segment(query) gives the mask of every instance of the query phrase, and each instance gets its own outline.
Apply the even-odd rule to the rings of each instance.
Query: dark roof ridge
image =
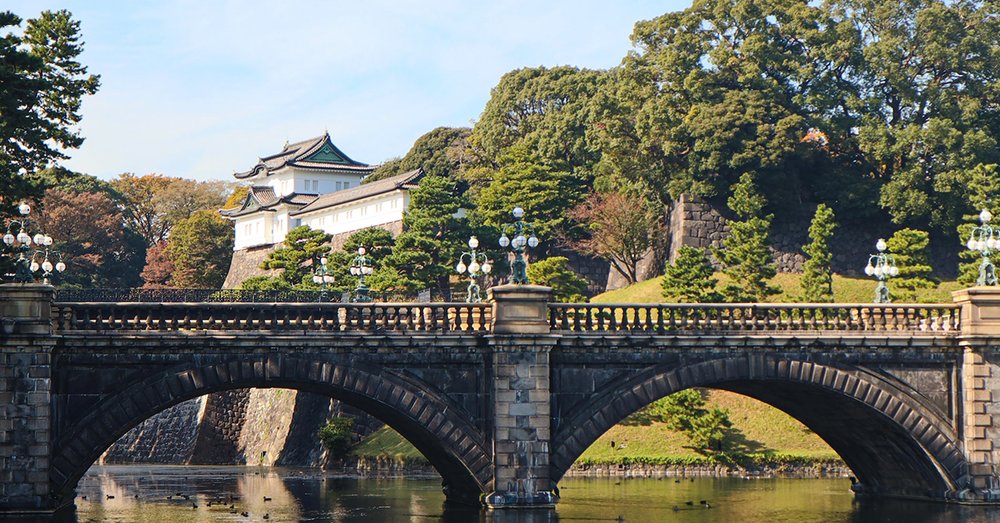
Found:
[[[336,146],[332,141],[328,131],[324,135],[304,140],[291,144],[286,144],[281,151],[275,154],[259,157],[257,164],[249,170],[240,172],[234,172],[233,176],[238,179],[244,179],[256,176],[263,172],[268,176],[274,171],[287,166],[293,166],[300,162],[310,162],[308,158],[322,149],[325,145],[329,145],[336,155],[344,159],[344,163],[328,163],[320,161],[311,162],[327,165],[330,170],[341,169],[363,170],[368,169],[375,170],[370,165],[352,159]],[[315,168],[325,168],[323,167],[311,167]]]

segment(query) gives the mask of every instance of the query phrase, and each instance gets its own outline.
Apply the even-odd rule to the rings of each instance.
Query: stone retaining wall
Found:
[[[103,463],[129,464],[136,463],[185,464],[190,462],[198,435],[204,407],[208,397],[206,396],[180,403],[149,418],[128,432],[106,451],[102,458]]]
[[[285,389],[240,389],[211,394],[187,401],[158,413],[127,433],[106,451],[102,463],[143,463],[212,465],[243,464],[255,466],[323,466],[326,462],[325,452],[316,434],[332,416],[350,416],[355,418],[354,429],[356,440],[363,437],[382,426],[381,422],[362,412],[325,396]]]

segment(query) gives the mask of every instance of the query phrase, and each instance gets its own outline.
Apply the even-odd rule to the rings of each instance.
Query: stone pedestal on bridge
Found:
[[[49,465],[51,438],[50,366],[52,348],[55,342],[51,335],[51,312],[53,288],[47,285],[5,284],[0,286],[0,385],[0,510],[11,512],[26,512],[49,511],[53,509],[50,493]]]
[[[551,297],[551,288],[531,285],[507,285],[490,289],[490,297],[495,302],[493,336],[489,337],[492,353],[494,412],[494,491],[486,495],[485,502],[490,508],[535,507],[554,505],[559,500],[550,473],[551,432],[550,427],[550,352],[556,341],[549,333],[547,304]]]

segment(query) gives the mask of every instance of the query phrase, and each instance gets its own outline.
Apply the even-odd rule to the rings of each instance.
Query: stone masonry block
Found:
[[[512,403],[508,405],[508,413],[513,416],[530,416],[535,415],[538,411],[538,405],[530,403]]]
[[[974,439],[971,443],[971,450],[978,452],[981,451],[990,451],[994,448],[991,440],[985,439]]]

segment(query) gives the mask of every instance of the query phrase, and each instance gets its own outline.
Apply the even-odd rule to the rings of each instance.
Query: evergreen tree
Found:
[[[932,275],[933,270],[930,264],[928,252],[929,242],[929,236],[927,232],[913,229],[903,229],[896,232],[887,242],[887,251],[893,255],[899,271],[899,275],[889,281],[894,300],[906,302],[915,300],[918,289],[927,289],[936,287],[936,282]]]
[[[386,259],[386,264],[396,269],[400,276],[417,286],[415,290],[421,287],[435,288],[448,300],[451,296],[449,279],[453,272],[453,266],[469,236],[469,228],[466,217],[459,215],[459,210],[463,207],[464,201],[454,180],[450,177],[427,175],[420,180],[418,187],[411,192],[410,204],[403,217],[403,232],[397,237],[394,250]]]
[[[779,289],[767,282],[776,275],[772,254],[768,246],[769,229],[774,214],[765,214],[766,198],[757,190],[754,175],[748,172],[741,175],[739,182],[733,186],[733,194],[728,200],[729,207],[742,221],[729,221],[730,236],[724,240],[724,248],[716,250],[715,256],[724,264],[724,271],[731,281],[722,291],[729,302],[756,302],[763,301],[769,296],[779,293]]]
[[[567,257],[555,256],[531,263],[526,270],[531,284],[547,286],[553,288],[553,298],[556,302],[569,303],[575,303],[586,302],[587,281],[578,275],[569,268]]]
[[[327,243],[332,239],[330,235],[321,230],[314,230],[307,226],[301,226],[293,229],[286,235],[283,246],[270,253],[261,265],[261,269],[282,269],[279,278],[289,285],[296,288],[312,288],[312,276],[311,263],[330,252],[331,248]]]
[[[979,269],[981,262],[981,256],[979,252],[968,249],[966,245],[975,227],[981,225],[978,214],[984,209],[988,209],[995,218],[991,224],[995,229],[998,225],[997,221],[1000,216],[1000,207],[996,206],[1000,198],[1000,173],[996,164],[986,166],[980,166],[974,169],[969,173],[970,183],[968,190],[970,195],[969,202],[971,206],[968,213],[963,215],[963,221],[957,228],[961,247],[959,252],[960,262],[958,282],[967,286],[975,285],[979,275]]]
[[[809,237],[811,242],[802,248],[808,258],[803,267],[803,275],[801,282],[804,301],[814,303],[829,303],[834,301],[832,285],[832,255],[830,249],[830,242],[836,228],[836,224],[833,210],[824,204],[820,204],[817,208],[809,228]]]
[[[544,253],[553,239],[574,237],[576,224],[570,215],[570,210],[586,198],[586,186],[569,171],[551,167],[543,162],[534,152],[521,148],[515,148],[503,157],[501,167],[492,177],[492,181],[476,195],[475,208],[477,221],[495,228],[513,221],[510,213],[514,206],[520,206],[525,212],[525,219],[532,224],[539,239],[544,241],[536,252]]]
[[[707,253],[702,249],[689,246],[683,246],[679,249],[677,258],[673,262],[666,265],[661,285],[664,298],[669,301],[674,301],[682,303],[709,303],[721,301],[722,296],[715,288],[718,280],[713,277],[715,270]]]

